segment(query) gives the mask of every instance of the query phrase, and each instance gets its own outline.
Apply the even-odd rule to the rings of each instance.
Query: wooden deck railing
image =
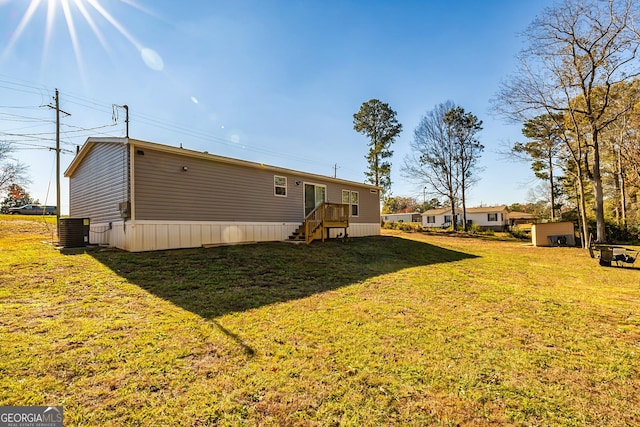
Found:
[[[307,244],[320,236],[324,242],[325,236],[325,230],[333,228],[344,228],[346,233],[346,229],[349,224],[349,204],[341,204],[324,202],[305,217],[305,239]]]

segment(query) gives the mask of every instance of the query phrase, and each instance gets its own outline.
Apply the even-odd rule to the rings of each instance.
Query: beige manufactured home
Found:
[[[281,241],[302,236],[308,241],[314,238],[335,237],[346,232],[353,237],[376,235],[380,233],[380,210],[379,187],[313,174],[128,138],[89,138],[64,173],[69,179],[71,217],[90,218],[90,242],[119,248],[133,252],[263,241]]]

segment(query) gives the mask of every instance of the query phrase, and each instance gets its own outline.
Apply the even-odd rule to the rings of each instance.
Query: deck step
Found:
[[[289,240],[296,240],[296,241],[300,240],[304,241],[305,239],[305,227],[304,222],[302,225],[298,226],[298,228],[289,236]]]

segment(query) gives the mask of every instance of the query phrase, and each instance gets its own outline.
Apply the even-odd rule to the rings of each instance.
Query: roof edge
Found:
[[[79,165],[86,156],[90,151],[93,146],[98,143],[107,143],[122,144],[124,145],[128,143],[129,139],[124,137],[89,137],[82,146],[79,151],[74,158],[67,168],[64,173],[64,177],[70,177],[75,171]]]
[[[374,185],[307,172],[239,159],[194,150],[180,147],[176,147],[158,143],[129,138],[107,137],[89,137],[64,173],[64,177],[71,177],[82,161],[90,151],[95,144],[105,143],[128,144],[136,147],[145,148],[188,157],[247,167],[292,175],[298,175],[330,182],[346,184],[363,188],[381,190],[381,188]]]

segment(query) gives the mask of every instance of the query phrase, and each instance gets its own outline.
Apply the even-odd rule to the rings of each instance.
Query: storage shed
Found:
[[[535,246],[551,247],[552,246],[575,246],[574,222],[565,221],[563,222],[537,223],[532,225],[531,231],[532,243]]]

